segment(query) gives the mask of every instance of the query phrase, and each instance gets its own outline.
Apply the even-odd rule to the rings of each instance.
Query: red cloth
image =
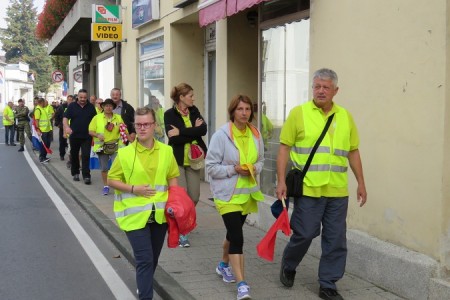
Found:
[[[179,186],[170,186],[168,192],[169,194],[165,209],[165,213],[168,224],[168,238],[167,240],[169,248],[173,248],[178,246],[179,234],[185,235],[195,229],[196,225],[196,214],[194,202],[192,200],[188,195],[185,189]]]
[[[263,238],[257,245],[257,252],[260,257],[269,261],[273,261],[274,255],[276,235],[278,230],[281,230],[288,237],[291,233],[291,228],[290,228],[288,212],[285,207],[282,212]]]

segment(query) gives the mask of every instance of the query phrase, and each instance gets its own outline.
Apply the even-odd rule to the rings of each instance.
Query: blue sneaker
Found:
[[[250,292],[250,288],[249,287],[245,281],[243,281],[238,284],[237,300],[250,299],[251,299],[251,297],[249,293]]]
[[[180,234],[179,241],[179,247],[186,248],[190,247],[190,244],[187,236],[181,235]]]
[[[216,268],[216,273],[220,276],[221,276],[224,282],[228,283],[232,283],[236,281],[234,276],[229,265],[222,262],[220,262]]]
[[[108,195],[110,190],[109,186],[104,186],[102,192],[103,195]]]

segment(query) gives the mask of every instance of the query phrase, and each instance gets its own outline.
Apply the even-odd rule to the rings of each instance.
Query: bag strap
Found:
[[[330,125],[335,114],[334,112],[331,116],[329,116],[326,124],[321,134],[315,144],[311,152],[303,169],[302,168],[302,172],[303,178],[306,174],[307,170],[308,170],[314,156],[314,155],[323,139]]]

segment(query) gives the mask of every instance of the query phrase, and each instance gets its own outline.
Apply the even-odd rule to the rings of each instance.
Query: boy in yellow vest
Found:
[[[168,187],[177,185],[177,178],[179,174],[178,166],[171,147],[157,141],[154,137],[155,123],[155,112],[151,109],[145,107],[137,109],[134,116],[136,133],[136,139],[126,147],[119,149],[118,154],[108,174],[108,185],[115,189],[114,210],[117,222],[120,228],[125,231],[132,247],[135,258],[139,299],[153,299],[153,278],[168,227],[164,213],[165,205],[168,198]]]

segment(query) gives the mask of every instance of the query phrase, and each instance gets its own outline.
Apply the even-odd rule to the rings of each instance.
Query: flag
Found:
[[[40,137],[37,132],[34,124],[33,119],[31,119],[30,124],[30,125],[32,132],[32,144],[35,149],[39,151],[41,151],[40,150],[42,146],[40,142]]]
[[[276,235],[278,230],[281,230],[288,237],[291,233],[291,228],[290,228],[288,212],[285,207],[282,212],[263,238],[257,245],[257,252],[260,257],[269,261],[273,261],[275,246]]]

